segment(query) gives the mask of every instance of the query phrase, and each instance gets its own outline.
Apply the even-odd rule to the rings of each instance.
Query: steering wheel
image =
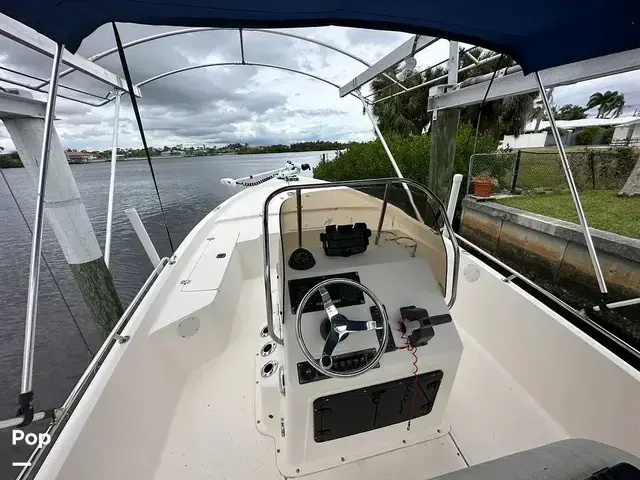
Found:
[[[356,281],[344,278],[331,278],[318,283],[308,291],[302,299],[298,307],[296,319],[296,335],[298,343],[304,355],[310,364],[318,371],[330,377],[339,378],[349,378],[361,375],[371,369],[378,363],[386,348],[388,342],[389,322],[386,311],[377,296],[369,289]],[[332,354],[341,339],[348,333],[354,333],[377,329],[383,328],[383,337],[375,356],[364,366],[358,369],[347,372],[332,371],[333,362]],[[358,289],[364,293],[370,298],[381,313],[382,325],[377,325],[376,321],[354,321],[339,313],[325,287],[336,284],[345,284]],[[309,351],[302,336],[302,315],[309,300],[316,292],[320,293],[324,308],[331,324],[319,362]]]

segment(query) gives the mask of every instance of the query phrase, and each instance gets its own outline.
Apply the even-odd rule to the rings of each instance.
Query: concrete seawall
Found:
[[[501,205],[491,202],[477,202],[464,198],[460,232],[463,236],[525,274],[541,279],[567,292],[570,300],[585,304],[596,304],[600,297],[597,282],[580,227],[575,224]],[[594,241],[612,301],[624,300],[640,296],[640,240],[630,238],[591,228]],[[624,314],[629,320],[640,318],[640,307],[624,307]]]

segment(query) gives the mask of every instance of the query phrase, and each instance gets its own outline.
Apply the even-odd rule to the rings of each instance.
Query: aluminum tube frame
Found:
[[[69,415],[77,400],[90,382],[89,381],[94,372],[98,370],[109,353],[116,339],[125,328],[129,320],[148,292],[153,284],[169,261],[169,258],[164,257],[154,269],[103,343],[67,398],[52,422],[45,432],[52,437],[62,424],[65,418]],[[24,480],[28,477],[44,452],[47,446],[43,447],[39,446],[34,449],[28,460],[28,465],[23,468],[18,475],[17,480]],[[50,443],[49,448],[54,445]]]
[[[451,277],[451,291],[447,306],[450,310],[455,304],[457,298],[460,258],[460,253],[456,235],[446,215],[446,208],[440,199],[427,188],[415,181],[404,178],[383,178],[379,179],[371,179],[307,184],[303,185],[286,185],[271,192],[264,202],[262,215],[263,227],[262,237],[263,241],[264,280],[267,324],[269,335],[276,344],[284,345],[283,339],[277,336],[274,331],[271,277],[270,243],[269,230],[269,207],[272,200],[280,194],[289,191],[313,189],[323,189],[341,187],[351,188],[361,186],[384,185],[398,183],[416,188],[434,201],[439,211],[439,216],[442,220],[451,244],[453,255],[453,271]],[[448,281],[445,281],[445,298],[448,292]]]
[[[20,416],[18,417],[12,418],[5,420],[0,421],[0,431],[5,429],[12,428],[19,426],[23,422],[24,416]],[[50,412],[40,411],[42,412],[35,413],[33,417],[32,422],[40,421],[51,417]]]
[[[329,44],[309,37],[286,32],[275,31],[264,29],[246,29],[239,29],[239,30],[256,32],[293,38],[299,40],[315,44],[319,46],[324,47],[349,57],[368,67],[372,65],[363,59],[338,47]],[[156,34],[134,40],[123,45],[123,49],[168,37],[200,32],[222,30],[236,30],[231,29],[212,27],[193,27]],[[117,52],[118,48],[112,48],[92,56],[88,57],[89,61],[93,62]],[[385,73],[383,75],[404,90],[408,90],[400,82]],[[60,75],[60,79],[77,70],[73,67],[63,71]],[[44,86],[48,85],[48,81],[34,87],[36,91],[41,90]]]
[[[449,62],[449,57],[439,62],[429,66],[422,70],[413,74],[405,80],[405,81],[414,76],[420,74],[430,71],[435,68]],[[466,54],[467,50],[463,47],[459,47],[459,54]],[[371,93],[367,95],[364,97],[368,99],[375,95],[375,93]],[[386,86],[380,91],[383,91],[391,86]],[[479,63],[481,61],[475,60]],[[410,88],[405,89],[408,91]],[[475,47],[470,47],[473,48]]]
[[[162,261],[150,237],[135,208],[130,208],[125,210],[125,212],[131,223],[145,251],[153,266],[156,267]]]
[[[488,95],[487,90],[488,81],[461,88],[454,89],[436,97],[430,97],[427,107],[428,111],[464,107],[470,105],[481,103],[485,97],[487,102],[510,96],[515,96],[539,91],[534,74],[524,75],[521,71],[508,75],[495,77]],[[547,88],[574,84],[584,81],[640,69],[640,48],[635,49],[554,67],[538,72],[543,82]]]
[[[384,193],[382,207],[379,219],[378,226],[375,239],[374,240],[374,245],[378,245],[380,238],[385,215],[386,215],[386,211],[388,203],[388,197],[391,185],[390,182],[387,182]]]
[[[112,228],[115,187],[116,171],[117,152],[118,140],[120,104],[121,98],[121,91],[115,91],[114,118],[112,147],[111,158],[110,179],[107,212],[105,244],[104,258],[107,269],[109,266],[111,248]]]
[[[362,103],[363,107],[369,118],[374,128],[376,135],[379,139],[387,155],[398,178],[404,178],[404,177],[397,164],[374,118],[369,106],[363,96],[360,90],[357,90],[357,95]],[[406,184],[402,184],[408,196],[410,202],[418,220],[424,223],[423,219],[419,212],[409,188]]]
[[[458,42],[453,41],[449,41],[449,48],[448,71],[448,84],[456,84],[458,81],[459,59],[459,46]],[[474,62],[475,66],[477,66],[478,61]]]
[[[501,55],[497,55],[481,60],[479,60],[477,64],[469,65],[458,70],[458,74],[467,71],[494,61],[498,59]],[[418,85],[411,87],[405,91],[408,92],[428,86],[432,85],[448,78],[448,74],[446,74]],[[404,94],[406,92],[397,92],[390,95],[382,98],[373,102],[375,104],[396,96]],[[442,64],[448,62],[448,58],[447,60],[433,66],[437,66]]]
[[[56,50],[54,54],[51,75],[51,84],[49,90],[44,122],[44,128],[40,160],[35,215],[33,230],[27,302],[23,356],[23,363],[21,383],[21,393],[24,394],[32,391],[34,349],[37,313],[37,307],[40,267],[43,228],[44,222],[44,206],[51,139],[55,114],[56,98],[58,83],[58,78],[64,46],[56,43]]]
[[[14,19],[0,12],[0,35],[43,55],[47,56],[51,58],[55,58],[57,47],[56,43],[47,37],[31,29]],[[112,87],[128,90],[125,80],[114,73],[78,55],[63,51],[61,58],[62,63],[72,67],[88,76]],[[134,94],[139,97],[141,92],[134,87]]]
[[[240,49],[241,56],[241,60],[243,65],[245,64],[245,55],[244,48],[243,29],[241,28],[238,29],[239,33]]]
[[[302,197],[301,190],[297,188],[296,192],[297,212],[297,222],[298,248],[302,248]]]
[[[450,222],[454,222],[453,221],[454,216],[460,189],[463,178],[463,174],[454,174],[453,176],[452,185],[448,201],[447,208],[447,215]]]
[[[5,78],[7,77],[0,76],[0,81],[8,83],[14,85],[19,86],[38,93],[46,93],[36,89],[33,85],[16,80]],[[72,101],[94,107],[98,107],[103,106],[111,100],[111,98],[105,100],[99,103],[95,103],[60,94],[56,96]]]
[[[367,83],[379,75],[401,62],[409,56],[411,56],[426,48],[439,40],[439,38],[422,35],[414,35],[374,64],[348,82],[339,89],[339,96],[343,97],[352,92],[358,90]],[[403,89],[407,88],[402,86]]]
[[[544,105],[545,110],[549,119],[549,123],[559,152],[564,172],[578,215],[581,227],[594,270],[601,294],[605,295],[608,294],[606,283],[599,261],[598,257],[591,235],[581,202],[578,190],[574,180],[566,154],[546,92],[539,73],[535,71],[534,75],[538,86],[539,93]]]
[[[147,84],[172,75],[196,69],[223,66],[253,66],[269,68],[290,72],[303,75],[320,81],[336,88],[340,88],[337,84],[313,74],[286,67],[268,64],[248,62],[243,63],[237,62],[222,62],[218,63],[211,63],[196,65],[192,65],[159,74],[155,76],[142,81],[135,85],[141,87]]]
[[[23,72],[18,71],[4,66],[0,66],[0,69],[16,75],[17,75],[42,82],[45,82],[45,86],[49,84],[44,78]],[[100,95],[90,92],[85,91],[78,88],[66,85],[59,83],[57,88],[61,89],[64,88],[78,93],[96,98],[102,100],[106,99],[104,95]],[[35,89],[35,87],[29,84],[29,88]],[[43,93],[47,93],[44,90]]]
[[[640,297],[635,298],[614,302],[609,303],[605,305],[607,309],[614,309],[619,308],[636,305],[640,305]],[[600,311],[602,310],[601,306],[596,305],[593,308],[594,311]]]

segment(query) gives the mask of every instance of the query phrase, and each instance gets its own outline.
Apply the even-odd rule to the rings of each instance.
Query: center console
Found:
[[[371,246],[361,253],[344,256],[327,256],[321,247],[310,250],[317,263],[309,270],[297,270],[285,267],[282,311],[284,344],[282,378],[286,394],[280,397],[281,426],[280,435],[275,435],[278,466],[283,476],[298,476],[438,437],[449,432],[445,411],[462,352],[462,344],[436,281],[425,258],[410,256],[407,249],[393,242]],[[361,375],[350,378],[330,378],[311,366],[296,342],[295,321],[301,298],[315,285],[329,278],[347,278],[363,284],[376,294],[386,310],[389,320],[389,340],[384,353],[375,367]],[[382,329],[350,333],[339,342],[333,352],[333,369],[342,372],[356,370],[372,359],[379,346]],[[380,322],[380,313],[367,296],[345,285],[331,285],[326,289],[339,312],[351,320]],[[318,361],[325,343],[321,326],[327,317],[320,294],[310,297],[302,316],[301,333],[310,352]]]

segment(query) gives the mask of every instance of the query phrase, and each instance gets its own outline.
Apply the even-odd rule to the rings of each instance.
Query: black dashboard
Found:
[[[358,272],[346,272],[342,273],[296,279],[288,281],[288,285],[292,314],[296,315],[297,309],[305,294],[320,282],[328,279],[337,278],[346,278],[360,283],[360,278]],[[345,284],[328,285],[327,290],[336,307],[338,308],[348,306],[364,304],[365,300],[363,292],[358,289]],[[319,311],[324,309],[320,295],[317,291],[307,303],[305,307],[304,313]]]

